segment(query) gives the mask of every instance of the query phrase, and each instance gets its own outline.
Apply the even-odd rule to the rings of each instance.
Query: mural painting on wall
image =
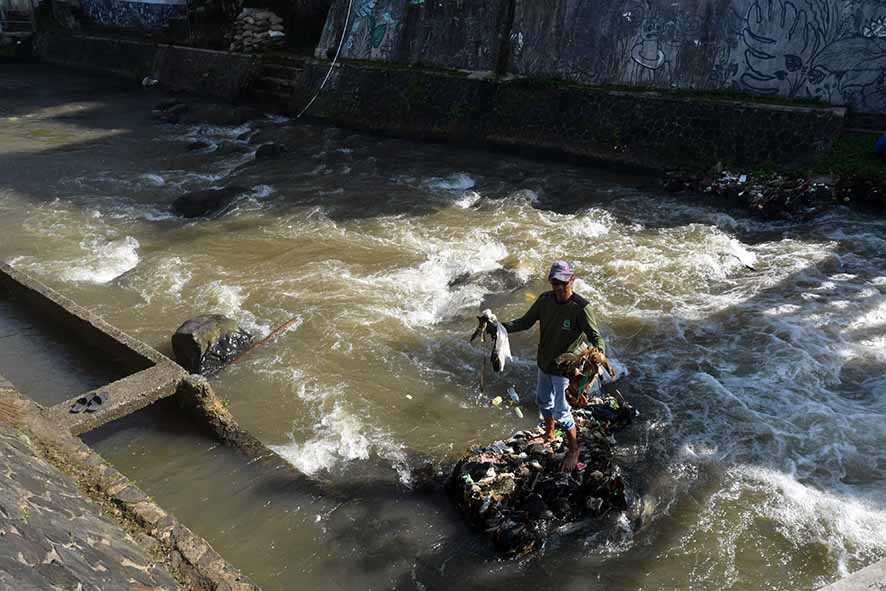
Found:
[[[401,0],[355,0],[351,17],[351,24],[343,48],[345,56],[353,58],[366,59],[392,59],[399,48],[400,25],[402,18],[405,3]]]
[[[735,84],[738,88],[761,94],[816,98],[830,103],[852,105],[864,110],[886,110],[886,88],[884,81],[886,62],[886,3],[840,2],[821,0],[753,0],[745,11],[744,25],[734,57],[738,67]]]
[[[86,16],[94,23],[109,26],[132,27],[144,30],[156,30],[164,28],[171,18],[180,17],[186,15],[186,0],[81,0],[80,5]]]
[[[563,0],[545,6],[525,4],[522,20],[517,18],[511,36],[514,71],[521,74],[558,75],[577,81],[596,84],[626,83],[635,85],[710,88],[729,88],[757,94],[819,99],[828,103],[852,105],[866,111],[886,109],[886,0],[736,0],[720,2],[708,0],[697,3],[666,3],[659,0]]]

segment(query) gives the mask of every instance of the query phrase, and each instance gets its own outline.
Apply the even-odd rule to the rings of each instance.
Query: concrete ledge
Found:
[[[78,435],[146,407],[160,399],[175,394],[179,384],[187,374],[181,367],[174,363],[167,361],[87,393],[76,396],[67,401],[51,407],[47,412],[47,417],[56,424],[65,428],[73,435]],[[74,414],[70,413],[70,408],[80,396],[89,397],[100,392],[105,393],[108,398],[100,410],[92,413],[84,412]]]
[[[221,442],[239,449],[253,458],[270,457],[277,457],[277,454],[268,448],[250,433],[242,428],[215,393],[206,379],[193,373],[180,382],[176,394],[176,399],[180,406],[196,418],[202,423],[206,424]]]
[[[130,371],[139,371],[161,363],[172,363],[169,359],[141,341],[135,339],[109,324],[96,315],[26,274],[0,262],[0,288],[5,289],[22,303],[40,312],[46,320],[70,332],[72,336],[72,341],[81,340],[108,354],[118,363]]]
[[[886,590],[886,559],[883,559],[836,582],[821,588],[819,591],[882,591]]]
[[[0,407],[17,409],[11,421],[0,417],[0,421],[18,429],[31,439],[42,456],[57,469],[74,479],[82,493],[103,507],[105,514],[113,518],[126,530],[147,538],[141,544],[152,547],[161,555],[164,563],[187,589],[198,591],[260,591],[258,587],[225,560],[203,539],[184,526],[150,499],[143,491],[82,442],[65,431],[57,428],[52,416],[42,412],[39,406],[21,397],[15,390],[0,390]]]

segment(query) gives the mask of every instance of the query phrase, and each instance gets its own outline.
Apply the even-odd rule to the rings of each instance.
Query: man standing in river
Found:
[[[586,337],[590,345],[605,353],[605,346],[588,300],[573,291],[575,276],[572,266],[564,261],[557,261],[551,266],[548,276],[552,289],[538,297],[523,317],[502,324],[509,333],[524,331],[540,321],[540,331],[537,358],[538,371],[537,400],[545,425],[544,440],[554,440],[556,424],[565,432],[568,452],[562,467],[563,471],[570,472],[576,467],[579,455],[575,422],[565,395],[570,380],[554,360],[563,353],[577,350],[582,342],[582,334]]]

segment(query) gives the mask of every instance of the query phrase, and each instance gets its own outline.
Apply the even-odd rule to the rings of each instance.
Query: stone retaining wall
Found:
[[[802,161],[828,149],[843,126],[844,108],[796,107],[672,95],[665,93],[604,90],[585,86],[515,80],[506,81],[403,67],[346,63],[339,66],[309,114],[351,127],[410,135],[422,138],[466,140],[574,155],[597,162],[612,162],[657,170],[678,166],[709,166],[717,162],[747,164]],[[307,64],[305,91],[315,88],[327,71],[326,63],[316,62]]]

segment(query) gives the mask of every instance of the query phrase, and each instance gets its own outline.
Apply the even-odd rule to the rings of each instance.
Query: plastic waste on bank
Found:
[[[502,397],[498,396],[494,397],[491,402],[493,406],[499,406],[501,405],[503,401]]]
[[[511,401],[515,404],[519,404],[520,400],[519,396],[516,391],[514,385],[512,385],[507,389],[507,393]]]

